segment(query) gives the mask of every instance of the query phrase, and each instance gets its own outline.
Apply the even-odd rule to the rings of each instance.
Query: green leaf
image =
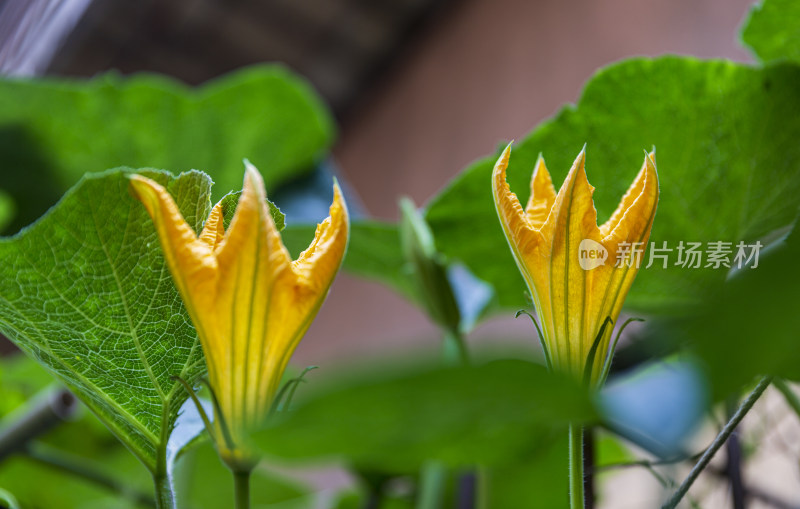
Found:
[[[125,495],[112,491],[107,488],[76,475],[67,473],[49,464],[36,461],[26,454],[15,455],[0,463],[0,483],[17,497],[24,508],[57,508],[61,509],[95,507],[133,507],[133,492],[152,495],[152,482],[147,471],[91,412],[79,411],[72,419],[65,421],[30,444],[39,455],[69,455],[77,464],[116,479],[119,484],[125,486]],[[22,354],[0,359],[0,419],[35,397],[37,393],[55,382],[53,376],[33,360]]]
[[[175,466],[175,482],[176,496],[182,507],[189,509],[215,509],[229,506],[234,497],[233,477],[229,469],[221,462],[215,449],[209,442],[193,447],[180,457]],[[256,508],[274,507],[278,503],[281,507],[302,509],[309,506],[308,489],[295,482],[269,470],[262,464],[254,470],[251,476],[251,507]]]
[[[493,508],[535,509],[545,508],[552,509],[567,509],[569,505],[568,464],[568,446],[567,433],[563,432],[554,436],[549,444],[545,445],[534,455],[520,459],[513,463],[485,469],[487,502],[486,507]]]
[[[267,65],[240,70],[196,88],[189,88],[163,76],[142,74],[124,78],[115,73],[104,74],[87,81],[51,78],[34,80],[0,79],[0,157],[6,170],[0,178],[0,187],[15,198],[19,210],[11,227],[17,229],[36,219],[85,173],[120,166],[163,168],[179,171],[198,169],[210,174],[221,194],[233,189],[240,189],[242,180],[241,162],[246,157],[261,169],[269,190],[311,167],[328,151],[334,136],[334,124],[329,112],[307,83],[281,66]]]
[[[763,62],[789,61],[800,64],[800,4],[793,0],[765,0],[752,7],[742,31],[742,40],[753,52],[757,58]]]
[[[171,377],[177,375],[191,382],[204,372],[203,352],[164,262],[156,233],[143,206],[130,195],[126,169],[85,176],[48,214],[16,236],[0,240],[0,331],[69,386],[152,472],[163,458],[166,442],[186,393]],[[189,224],[198,231],[210,211],[210,178],[196,170],[174,177],[164,172],[147,170],[140,172],[166,186]]]
[[[430,318],[444,330],[460,331],[461,316],[454,290],[448,277],[445,259],[436,249],[431,230],[414,204],[409,198],[403,198],[400,203],[401,213],[400,229],[401,243],[408,269],[409,276],[417,292],[419,301]]]
[[[665,57],[624,61],[601,71],[588,83],[577,106],[569,106],[513,147],[508,175],[510,185],[524,204],[528,198],[531,175],[537,155],[542,152],[558,187],[584,143],[588,142],[587,169],[590,182],[596,187],[595,202],[600,222],[608,218],[641,166],[645,150],[656,145],[661,194],[650,241],[676,249],[680,241],[751,241],[791,222],[797,209],[800,186],[800,69],[790,65],[759,69],[723,61],[700,61],[690,58]],[[492,200],[490,178],[495,155],[471,165],[428,206],[427,218],[441,251],[464,262],[480,278],[494,285],[501,305],[515,310],[525,306],[524,286],[502,232]],[[672,265],[664,270],[658,260],[648,269],[642,266],[626,302],[629,306],[656,313],[698,302],[702,288],[725,279],[726,270],[681,268]],[[678,261],[674,250],[669,260]]]
[[[236,191],[234,192],[230,192],[223,197],[220,201],[222,209],[223,221],[223,226],[226,232],[229,227],[234,215],[238,201],[242,193],[241,191]],[[271,215],[276,226],[279,231],[283,230],[285,226],[285,216],[275,204],[268,200],[267,201]]]
[[[800,343],[797,339],[797,333],[800,328],[800,316],[797,312],[797,304],[800,300],[800,231],[796,225],[793,233],[786,239],[762,253],[757,267],[743,269],[734,274],[724,285],[710,290],[703,306],[695,316],[670,327],[660,327],[658,333],[669,334],[676,338],[686,339],[699,355],[709,372],[716,398],[723,398],[750,382],[757,376],[773,375],[799,381],[800,377]]]
[[[561,376],[548,374],[542,366],[522,361],[496,361],[483,366],[412,371],[388,376],[384,367],[381,376],[366,377],[319,395],[273,425],[254,435],[254,440],[266,454],[274,457],[308,459],[342,456],[360,468],[387,471],[414,471],[428,460],[440,460],[451,466],[471,466],[475,464],[504,464],[524,457],[529,459],[545,449],[554,433],[564,432],[567,422],[588,422],[596,416],[587,396],[577,384]]]

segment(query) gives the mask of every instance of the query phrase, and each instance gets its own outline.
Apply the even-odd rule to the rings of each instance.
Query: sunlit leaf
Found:
[[[42,219],[16,236],[0,240],[0,331],[69,386],[148,468],[154,469],[187,393],[171,377],[176,375],[193,382],[205,369],[200,345],[163,260],[154,228],[143,206],[130,195],[125,171],[111,171],[87,176]],[[168,188],[189,223],[198,230],[210,210],[210,178],[199,172],[188,172],[177,178],[163,172],[144,172]]]

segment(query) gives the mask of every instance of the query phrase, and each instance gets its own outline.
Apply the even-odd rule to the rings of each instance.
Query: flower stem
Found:
[[[662,509],[674,509],[686,494],[693,483],[708,464],[716,453],[725,443],[730,435],[732,434],[748,412],[770,384],[772,380],[772,376],[764,376],[753,390],[741,404],[714,440],[705,451],[686,478],[675,493],[662,507]]]
[[[249,509],[250,505],[250,479],[251,471],[235,471],[233,472],[235,484],[235,509]]]
[[[156,509],[175,509],[175,501],[170,480],[167,474],[161,473],[159,474],[154,474],[153,477],[155,494]]]
[[[569,427],[569,474],[570,496],[570,509],[584,509],[584,504],[583,452],[583,432],[582,427],[572,424]]]
[[[442,502],[447,474],[446,468],[439,461],[432,461],[423,466],[420,476],[420,484],[417,498],[416,509],[436,509],[442,506]]]

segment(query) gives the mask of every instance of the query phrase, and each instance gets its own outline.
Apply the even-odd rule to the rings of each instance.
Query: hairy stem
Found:
[[[584,509],[585,496],[584,487],[583,462],[583,432],[582,427],[575,425],[569,425],[569,463],[570,509]]]
[[[170,480],[166,473],[157,473],[153,475],[156,509],[175,509],[175,501]]]
[[[584,499],[585,509],[594,509],[595,504],[594,475],[595,451],[595,434],[592,428],[588,427],[583,429],[583,435],[582,439],[583,445],[583,465],[584,487]]]
[[[708,464],[719,449],[724,445],[728,438],[735,430],[747,413],[753,406],[770,384],[772,380],[772,376],[766,376],[761,379],[757,385],[741,404],[736,411],[704,453],[675,493],[662,507],[662,509],[674,509],[686,494],[691,486]]]

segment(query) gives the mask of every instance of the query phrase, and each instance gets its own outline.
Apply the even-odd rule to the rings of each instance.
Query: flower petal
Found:
[[[219,272],[217,292],[215,334],[209,337],[206,354],[221,360],[215,372],[209,374],[218,392],[217,396],[235,436],[264,418],[269,402],[259,401],[257,389],[264,371],[266,343],[274,334],[269,329],[279,325],[268,320],[268,315],[283,304],[272,301],[277,288],[291,280],[290,257],[282,242],[267,205],[263,179],[258,171],[247,162],[242,193],[229,228],[216,249]]]
[[[291,265],[291,273],[293,277],[280,286],[275,288],[274,301],[268,319],[271,325],[271,329],[265,357],[267,365],[263,368],[273,376],[262,379],[259,389],[260,399],[271,400],[281,380],[281,376],[292,354],[318,312],[342,263],[347,247],[349,231],[349,215],[339,184],[334,182],[334,195],[330,210],[329,217],[317,226],[315,237],[307,249]]]
[[[529,222],[532,227],[536,229],[540,229],[550,213],[557,195],[553,185],[551,177],[546,167],[543,155],[539,155],[531,181],[531,194],[525,210]]]
[[[595,332],[587,330],[594,319],[586,314],[587,305],[594,296],[592,285],[588,278],[589,271],[583,269],[579,262],[579,246],[585,238],[601,243],[592,196],[594,189],[589,183],[585,171],[585,151],[581,150],[556,198],[553,209],[542,229],[552,227],[552,241],[550,263],[549,299],[552,306],[552,337],[558,338],[556,349],[556,361],[578,376],[582,375],[583,363],[591,347],[584,338],[591,336],[593,340]]]
[[[529,280],[527,267],[523,263],[544,240],[541,234],[533,229],[515,193],[511,191],[506,179],[506,173],[511,151],[511,144],[509,144],[498,159],[493,169],[492,186],[495,207],[509,245],[513,251],[519,267],[526,279]]]
[[[221,241],[224,235],[223,216],[222,207],[222,203],[220,200],[213,208],[204,225],[204,227],[199,237],[203,241],[212,249],[216,248]]]
[[[626,212],[631,206],[636,199],[642,192],[648,171],[648,157],[646,157],[639,172],[620,202],[611,217],[604,224],[600,226],[601,236],[606,237],[619,224]],[[655,159],[655,151],[648,154],[654,165]]]
[[[191,317],[199,332],[203,325],[203,317],[214,307],[214,294],[213,289],[216,276],[216,260],[207,243],[198,239],[195,233],[183,218],[172,197],[163,186],[148,178],[138,175],[131,175],[130,180],[133,193],[144,205],[152,219],[159,237],[164,255],[176,286],[180,293]]]

